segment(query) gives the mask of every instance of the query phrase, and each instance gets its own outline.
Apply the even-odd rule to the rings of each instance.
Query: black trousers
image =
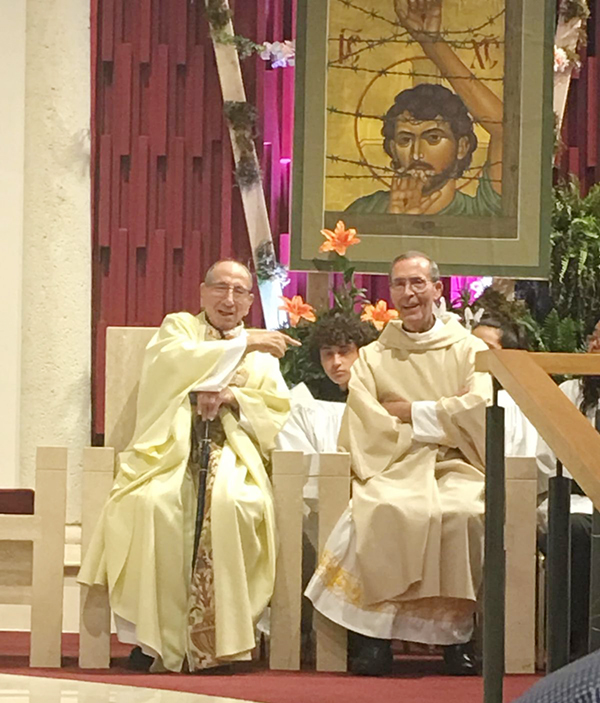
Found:
[[[571,653],[576,656],[588,652],[589,623],[590,573],[592,515],[575,513],[570,515],[571,531],[571,608],[570,612],[571,622]],[[547,552],[547,534],[542,534],[539,539],[540,549],[545,556]]]

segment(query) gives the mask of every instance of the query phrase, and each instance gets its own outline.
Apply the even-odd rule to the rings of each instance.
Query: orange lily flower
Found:
[[[398,312],[394,309],[388,309],[387,302],[384,300],[380,300],[374,305],[366,305],[363,309],[363,313],[361,316],[361,320],[371,322],[380,332],[389,321],[398,318]]]
[[[326,252],[333,251],[337,252],[340,256],[344,256],[348,247],[357,244],[362,240],[356,236],[357,232],[355,228],[346,229],[345,223],[340,220],[337,223],[334,231],[326,229],[321,230],[321,233],[326,239],[319,249],[320,252]]]
[[[291,299],[284,296],[280,296],[284,303],[279,309],[283,310],[288,313],[291,326],[296,327],[301,318],[314,323],[316,319],[314,307],[304,302],[301,296],[295,294]]]

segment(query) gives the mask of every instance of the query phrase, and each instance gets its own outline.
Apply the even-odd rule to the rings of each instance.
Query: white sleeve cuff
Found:
[[[418,442],[439,444],[444,440],[445,434],[440,426],[437,418],[436,401],[416,401],[412,403],[411,409],[413,433],[413,439]]]
[[[224,347],[224,353],[218,365],[211,376],[193,388],[192,391],[201,392],[219,392],[228,386],[246,350],[247,342],[247,335],[244,330],[238,337],[228,340]]]

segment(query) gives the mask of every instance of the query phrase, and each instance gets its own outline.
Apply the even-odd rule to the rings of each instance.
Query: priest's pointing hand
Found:
[[[257,351],[267,353],[277,358],[282,358],[290,346],[301,347],[301,342],[292,338],[286,334],[278,331],[257,330],[247,333],[247,352]]]

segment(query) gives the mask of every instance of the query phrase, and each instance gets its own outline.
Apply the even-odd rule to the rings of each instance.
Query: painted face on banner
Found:
[[[424,181],[426,191],[431,191],[440,186],[455,174],[457,162],[464,158],[468,151],[469,143],[465,136],[457,140],[448,122],[441,119],[418,121],[406,110],[396,121],[394,141],[391,145],[395,164],[401,175],[409,175]]]

